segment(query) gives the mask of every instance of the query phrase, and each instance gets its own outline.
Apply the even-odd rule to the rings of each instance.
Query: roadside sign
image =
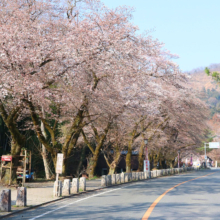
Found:
[[[209,142],[209,148],[220,148],[220,143],[218,142]]]
[[[1,160],[2,161],[12,161],[12,156],[10,155],[2,155]]]
[[[149,171],[150,171],[150,165],[149,160],[144,160],[144,172]]]
[[[57,174],[62,174],[63,159],[63,154],[62,153],[58,153],[57,156],[56,171]]]

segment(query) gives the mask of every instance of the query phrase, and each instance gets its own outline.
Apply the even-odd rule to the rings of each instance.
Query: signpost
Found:
[[[10,155],[2,155],[1,160],[2,161],[8,161],[6,162],[12,161],[12,156]]]
[[[63,158],[63,154],[62,153],[58,153],[57,156],[56,171],[56,181],[58,184],[58,180],[59,174],[62,174]]]
[[[149,173],[150,171],[150,165],[149,160],[144,160],[144,172],[148,171]]]
[[[143,140],[145,141],[145,152],[146,150],[145,154],[144,167],[144,172],[148,171],[149,173],[150,171],[150,163],[148,159],[148,151],[147,146],[148,140],[147,139]]]
[[[209,142],[209,148],[220,148],[220,143],[218,142]]]

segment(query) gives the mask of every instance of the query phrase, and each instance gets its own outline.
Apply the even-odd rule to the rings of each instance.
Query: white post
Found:
[[[104,174],[101,178],[101,187],[106,187],[107,185],[107,179],[105,175]]]
[[[121,175],[120,174],[116,174],[116,184],[121,184]]]
[[[62,196],[62,181],[57,181],[59,182],[55,181],[54,183],[54,187],[53,191],[54,189],[53,193],[54,197],[58,197]]]
[[[107,175],[106,177],[107,179],[107,186],[110,186],[112,184],[111,175]]]
[[[10,212],[11,210],[11,190],[9,189],[4,189],[6,190],[2,190],[0,193],[0,211],[5,212]]]
[[[125,175],[125,182],[129,182],[128,177],[129,179],[128,174],[128,173],[123,174]]]
[[[85,177],[81,177],[79,183],[79,190],[84,191],[86,191],[86,178]]]
[[[111,181],[112,181],[112,185],[115,185],[116,183],[116,174],[112,174]]]
[[[26,187],[18,187],[17,189],[17,193],[16,206],[20,206],[23,207],[27,205],[27,198]]]
[[[120,174],[121,182],[121,183],[125,183],[125,174],[123,172]]]
[[[71,193],[78,193],[79,191],[79,179],[77,178],[73,178],[72,181]]]
[[[62,192],[63,196],[69,196],[70,194],[70,179],[64,179],[64,182]]]
[[[59,173],[56,173],[56,182],[58,182],[59,177]]]

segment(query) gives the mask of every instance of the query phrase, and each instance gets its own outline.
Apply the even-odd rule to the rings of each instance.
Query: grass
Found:
[[[91,180],[95,180],[100,178],[96,176],[93,177],[88,179]]]

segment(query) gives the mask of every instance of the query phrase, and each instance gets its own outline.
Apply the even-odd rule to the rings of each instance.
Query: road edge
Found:
[[[55,202],[76,196],[80,196],[87,193],[91,193],[95,192],[99,190],[103,190],[103,189],[116,187],[122,185],[131,184],[139,182],[147,181],[159,178],[161,178],[173,176],[181,175],[198,171],[200,170],[193,170],[191,171],[185,172],[172,175],[162,176],[140,180],[128,182],[103,187],[92,190],[87,191],[78,193],[79,194],[73,194],[69,196],[64,196],[60,198],[46,202],[33,206],[21,209],[22,210],[16,210],[12,212],[7,214],[0,217],[0,219],[3,219],[22,212],[37,208],[44,205],[51,204]]]

